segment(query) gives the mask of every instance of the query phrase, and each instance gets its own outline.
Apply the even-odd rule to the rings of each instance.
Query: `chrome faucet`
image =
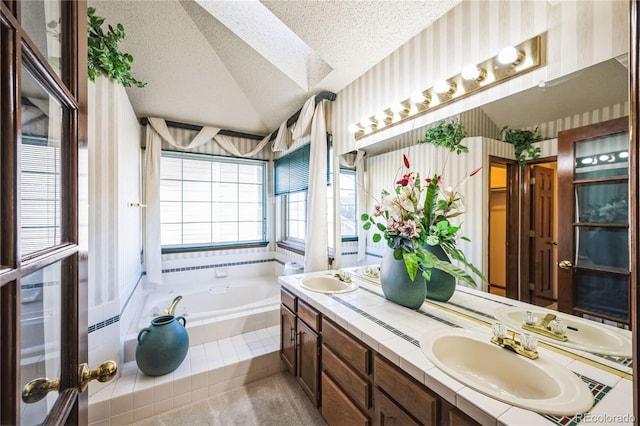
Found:
[[[177,297],[173,299],[173,300],[168,307],[164,309],[165,314],[175,316],[175,313],[177,305],[180,301],[182,298],[182,296],[177,296]]]
[[[346,283],[350,283],[352,282],[350,273],[342,270],[339,270],[338,272],[333,275],[341,281]]]
[[[531,359],[537,359],[539,355],[536,349],[536,339],[530,335],[521,335],[519,342],[515,337],[515,332],[511,331],[511,337],[506,336],[506,327],[502,324],[497,323],[492,327],[494,334],[490,341],[495,344],[501,347]]]

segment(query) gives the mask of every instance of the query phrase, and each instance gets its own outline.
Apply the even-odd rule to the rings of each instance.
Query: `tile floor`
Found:
[[[294,378],[286,372],[282,372],[227,392],[220,395],[181,407],[160,415],[149,418],[133,424],[139,426],[148,426],[157,425],[162,426],[195,425],[223,425],[272,426],[289,425],[320,426],[326,424],[317,410],[303,393]]]

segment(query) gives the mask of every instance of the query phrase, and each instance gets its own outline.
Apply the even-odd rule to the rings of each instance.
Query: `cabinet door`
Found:
[[[321,414],[329,426],[340,425],[356,426],[357,425],[366,426],[371,425],[368,417],[361,412],[358,408],[349,398],[327,374],[322,372],[322,401]]]
[[[376,401],[376,416],[380,426],[405,425],[418,425],[418,423],[399,406],[391,400],[382,392],[377,388],[375,397]]]
[[[297,354],[297,375],[298,381],[301,387],[315,406],[319,406],[319,385],[319,339],[317,334],[302,321],[298,319],[297,324],[298,341]]]
[[[280,318],[280,352],[281,358],[287,369],[292,375],[296,376],[296,354],[295,350],[296,328],[296,318],[294,314],[285,307],[281,305]]]

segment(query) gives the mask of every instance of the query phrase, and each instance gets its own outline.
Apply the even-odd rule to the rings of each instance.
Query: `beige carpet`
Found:
[[[169,426],[196,425],[244,425],[248,426],[287,425],[295,426],[300,425],[326,425],[318,411],[302,392],[294,378],[289,373],[281,373],[249,384],[245,386],[208,399],[184,406],[162,414],[144,420],[134,424],[139,425],[165,425]]]

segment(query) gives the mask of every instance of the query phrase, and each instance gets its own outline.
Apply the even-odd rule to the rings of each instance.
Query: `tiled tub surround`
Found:
[[[355,292],[332,295],[328,295],[305,290],[298,284],[302,275],[279,277],[281,285],[329,318],[416,379],[483,425],[557,425],[559,420],[500,402],[463,385],[440,371],[425,357],[417,343],[420,336],[431,328],[447,326],[471,329],[490,340],[491,330],[484,324],[447,311],[429,303],[425,303],[417,312],[385,300],[379,287],[365,280],[357,279],[360,286]],[[567,353],[550,349],[541,344],[539,350],[540,356],[550,358],[578,374],[596,382],[605,391],[600,393],[598,403],[585,416],[560,419],[574,425],[583,421],[612,424],[633,424],[632,382],[625,373],[617,374],[589,364]],[[478,303],[477,310],[491,315],[491,306]],[[457,291],[452,301],[459,297]]]
[[[100,384],[102,388],[90,394],[89,405],[89,416],[91,424],[125,424],[165,412],[181,405],[209,397],[280,371],[279,351],[279,285],[271,267],[266,270],[270,275],[255,276],[247,273],[251,268],[236,266],[223,268],[200,268],[164,273],[162,286],[145,283],[140,288],[139,307],[124,338],[123,361],[120,367],[120,376],[114,383]],[[177,305],[176,316],[185,315],[190,341],[190,347],[186,359],[175,372],[160,377],[149,377],[139,371],[135,362],[135,352],[139,330],[149,325],[154,310],[162,312],[178,294],[184,297]]]
[[[156,316],[164,313],[164,309],[178,296],[183,296],[177,304],[175,315],[186,318],[186,326],[189,333],[190,346],[209,342],[266,327],[277,325],[279,320],[279,287],[276,276],[257,276],[240,278],[230,277],[220,278],[214,281],[196,283],[188,285],[167,284],[149,293],[136,319],[132,322],[124,344],[124,362],[134,360],[137,337],[140,330],[148,326],[151,320]]]

